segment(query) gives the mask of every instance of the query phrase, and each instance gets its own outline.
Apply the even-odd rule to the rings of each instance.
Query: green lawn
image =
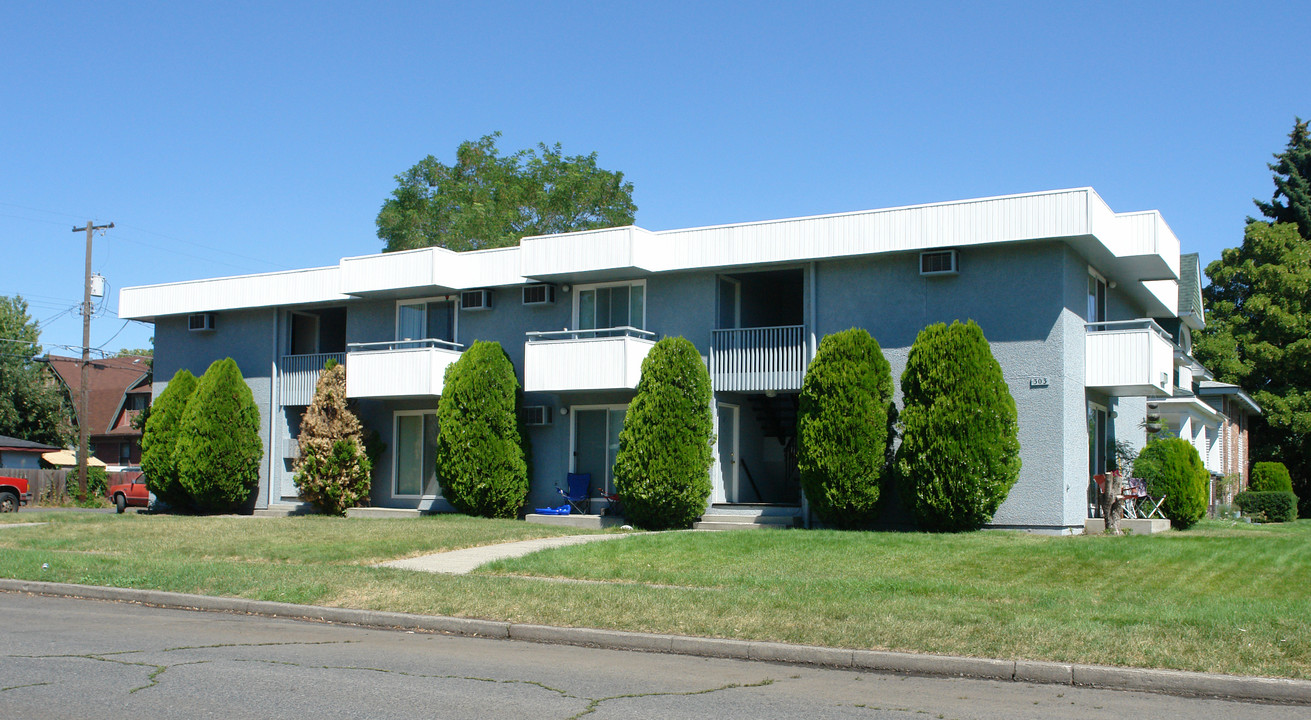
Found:
[[[1151,536],[1061,538],[998,532],[945,535],[811,531],[640,534],[621,540],[564,548],[493,564],[469,576],[445,576],[369,567],[380,560],[563,532],[514,521],[490,521],[451,516],[395,520],[346,520],[316,517],[261,519],[21,513],[4,521],[52,520],[50,525],[0,530],[0,576],[160,589],[329,605],[567,625],[869,648],[1311,678],[1311,521],[1265,527],[1206,521],[1188,532]],[[554,582],[542,578],[567,578],[597,582]]]

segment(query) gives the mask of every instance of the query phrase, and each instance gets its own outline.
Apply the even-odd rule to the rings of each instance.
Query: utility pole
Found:
[[[79,501],[85,502],[87,494],[87,475],[89,460],[89,389],[88,369],[90,358],[90,323],[92,311],[91,299],[92,281],[92,255],[93,233],[96,230],[112,229],[115,224],[95,225],[89,220],[85,227],[73,227],[73,233],[85,231],[86,238],[84,282],[84,293],[82,310],[83,322],[83,335],[80,372],[78,420],[79,444],[78,450],[79,492],[78,497]]]

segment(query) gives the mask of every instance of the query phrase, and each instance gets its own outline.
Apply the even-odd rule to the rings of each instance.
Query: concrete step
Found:
[[[787,528],[796,526],[797,517],[781,515],[715,514],[705,514],[699,522],[694,523],[693,528],[700,530],[717,530]]]

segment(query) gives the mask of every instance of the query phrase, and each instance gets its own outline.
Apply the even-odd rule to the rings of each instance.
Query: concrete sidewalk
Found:
[[[376,566],[436,573],[465,574],[486,563],[501,559],[519,557],[541,550],[599,541],[629,537],[624,534],[597,534],[593,535],[559,536],[483,546],[433,554],[382,563]]]

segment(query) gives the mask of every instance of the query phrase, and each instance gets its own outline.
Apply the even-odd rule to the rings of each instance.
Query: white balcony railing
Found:
[[[1122,397],[1137,396],[1160,397],[1170,396],[1173,383],[1174,342],[1170,335],[1150,319],[1090,323],[1086,324],[1086,363],[1085,386]]]
[[[326,362],[331,359],[341,363],[345,362],[346,353],[319,353],[315,354],[281,356],[279,364],[279,401],[282,406],[307,406],[312,402],[317,383]]]
[[[713,330],[712,335],[710,366],[712,385],[716,390],[733,391],[800,390],[805,373],[808,359],[803,325]]]
[[[524,364],[525,372],[524,390],[528,392],[561,392],[591,390],[618,390],[635,388],[640,377],[642,362],[655,342],[655,333],[632,327],[527,333]]]
[[[348,348],[347,397],[354,398],[434,398],[441,395],[446,368],[460,357],[463,346],[457,343],[434,339],[349,344]]]

